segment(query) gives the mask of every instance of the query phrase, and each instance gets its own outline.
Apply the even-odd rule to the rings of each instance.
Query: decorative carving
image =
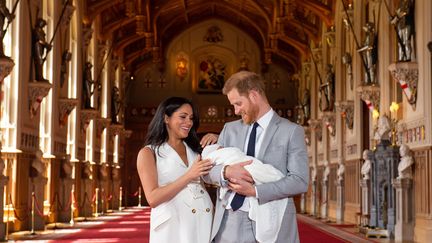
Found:
[[[101,165],[99,169],[100,175],[101,175],[101,179],[105,179],[104,180],[108,178],[109,173],[108,169],[109,169],[107,165]]]
[[[139,35],[144,35],[145,33],[145,22],[146,16],[144,15],[137,15],[135,16],[136,24],[136,34]]]
[[[97,134],[101,134],[104,128],[108,128],[111,122],[111,119],[109,118],[108,118],[99,117],[95,118],[95,121]]]
[[[353,80],[352,62],[352,58],[350,53],[346,52],[345,52],[342,57],[342,63],[345,64],[346,68],[346,74],[348,75],[348,79],[350,90],[353,90],[353,85],[354,87]]]
[[[5,77],[6,78],[12,71],[14,66],[15,65],[13,60],[8,57],[0,57],[0,85],[3,81]]]
[[[337,179],[340,185],[343,180],[344,178],[345,169],[345,166],[343,162],[343,159],[341,158],[339,158],[338,163],[337,175]]]
[[[365,86],[360,86],[357,88],[357,92],[359,92],[362,100],[364,101],[371,112],[376,108],[378,110],[380,99],[380,90],[379,86],[371,85],[373,86],[367,85]]]
[[[72,112],[72,111],[78,104],[78,99],[64,98],[60,98],[59,101],[59,118],[60,126],[64,126],[66,123],[68,115]]]
[[[34,117],[39,109],[41,103],[43,99],[43,98],[47,96],[52,86],[49,82],[29,82],[29,100],[30,118]]]
[[[334,48],[336,46],[335,35],[335,31],[334,26],[331,26],[329,30],[325,33],[324,32],[324,36],[328,45],[330,48]]]
[[[129,130],[123,129],[121,133],[121,136],[124,136],[126,138],[130,138],[131,134],[132,136],[133,131],[131,130]]]
[[[210,27],[209,27],[206,34],[203,39],[203,40],[207,42],[214,43],[222,42],[224,38],[221,29],[217,26],[212,26]]]
[[[331,112],[324,112],[323,116],[322,118],[331,136],[335,136],[336,132],[336,124],[335,113]]]
[[[153,33],[151,32],[146,32],[144,33],[145,39],[145,48],[150,50],[152,48],[153,44]]]
[[[403,62],[401,63],[395,63],[391,64],[388,68],[391,73],[393,78],[399,83],[409,103],[410,103],[414,110],[416,109],[417,94],[418,74],[418,64],[410,62]]]
[[[45,172],[46,166],[46,165],[42,159],[43,159],[43,154],[41,150],[37,150],[35,154],[35,160],[34,158],[31,164],[30,176],[33,177],[43,177]]]
[[[369,180],[370,176],[371,165],[371,161],[368,156],[370,151],[366,149],[366,150],[363,151],[363,159],[364,161],[361,168],[361,173],[363,177],[363,180]]]
[[[321,119],[310,119],[308,122],[313,132],[314,130],[316,137],[319,140],[317,141],[322,141],[322,123]]]
[[[108,53],[109,47],[109,43],[107,41],[99,40],[98,43],[98,59],[99,63],[103,64],[104,63],[104,59],[105,57]]]
[[[87,48],[90,43],[90,42],[92,38],[93,32],[93,28],[92,30],[91,26],[87,26],[83,25],[82,29],[83,35],[82,33],[83,39],[83,40],[85,48]]]
[[[97,110],[91,109],[85,109],[81,110],[81,117],[80,115],[81,121],[81,128],[82,128],[84,132],[89,124],[90,120],[92,120],[98,117],[99,116],[99,112]]]
[[[109,128],[110,134],[115,135],[121,135],[124,129],[123,125],[119,124],[112,124]]]
[[[324,183],[328,181],[328,179],[330,172],[330,168],[328,160],[324,160],[323,165],[324,167],[322,180]]]
[[[152,48],[153,63],[158,63],[162,62],[162,55],[160,47],[156,46]]]
[[[349,130],[353,129],[354,117],[354,101],[350,100],[346,100],[348,101],[344,101],[338,102],[336,106],[337,110],[345,120],[346,125]]]
[[[312,54],[314,59],[317,64],[321,64],[322,60],[322,48],[313,48],[312,50]]]

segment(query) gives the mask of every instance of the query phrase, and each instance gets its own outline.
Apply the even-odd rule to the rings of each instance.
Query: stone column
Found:
[[[343,222],[344,218],[344,207],[345,203],[344,192],[344,181],[343,179],[341,180],[337,180],[337,200],[336,215],[336,219],[338,223]]]
[[[392,181],[393,186],[396,190],[396,213],[395,236],[395,242],[412,242],[414,239],[413,207],[414,207],[412,197],[413,199],[412,190],[412,179],[406,178],[397,178]]]
[[[59,212],[58,219],[59,222],[69,222],[71,219],[71,210],[72,196],[71,192],[73,183],[74,183],[74,179],[70,178],[63,178],[60,180],[59,199],[61,203],[62,207],[63,208],[59,208]]]
[[[44,188],[47,183],[47,178],[40,176],[36,176],[38,177],[32,177],[30,178],[29,189],[29,194],[30,206],[32,202],[32,193],[34,192],[35,199],[34,201],[35,205],[34,211],[35,209],[34,224],[34,230],[44,230],[45,228],[45,221],[44,217],[39,214],[43,214],[44,210]],[[30,231],[32,228],[32,218],[30,214],[29,220]]]
[[[316,193],[317,191],[317,183],[316,181],[312,181],[312,188],[311,203],[311,215],[315,216],[319,216],[317,214],[317,206],[318,208],[317,201]]]
[[[4,202],[5,201],[4,194],[4,190],[5,186],[8,182],[8,177],[4,176],[1,173],[0,178],[0,205],[5,205]],[[6,224],[7,223],[3,222],[4,212],[4,208],[2,207],[0,207],[0,240],[4,240],[6,235]],[[3,162],[2,160],[1,162]]]
[[[300,211],[303,215],[306,211],[306,200],[305,193],[301,194],[300,209]]]
[[[360,224],[361,226],[370,225],[369,222],[365,222],[370,215],[370,201],[369,194],[370,196],[369,189],[369,179],[362,179],[360,180],[361,194],[361,211],[362,209],[361,216],[361,220]]]
[[[88,178],[82,180],[81,199],[78,206],[80,208],[79,215],[85,217],[91,217],[93,212],[92,211],[92,200],[94,195],[93,184],[93,180]]]
[[[322,183],[322,187],[321,210],[321,218],[323,219],[327,219],[328,217],[328,194],[327,190],[328,186],[328,182],[327,180],[323,180]]]

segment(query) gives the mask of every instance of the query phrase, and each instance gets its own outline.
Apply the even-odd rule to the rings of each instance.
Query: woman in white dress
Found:
[[[145,144],[146,146],[139,151],[137,159],[137,168],[148,204],[152,207],[150,226],[150,243],[159,243],[170,242],[189,243],[193,242],[202,243],[209,242],[213,212],[213,206],[208,194],[200,180],[200,176],[208,174],[213,165],[209,160],[201,160],[199,154],[202,150],[196,133],[199,123],[198,113],[190,100],[178,97],[171,97],[162,102],[159,106],[149,126]]]

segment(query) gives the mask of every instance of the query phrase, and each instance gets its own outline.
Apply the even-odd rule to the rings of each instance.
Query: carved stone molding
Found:
[[[418,64],[411,62],[401,62],[399,63],[394,63],[389,66],[388,69],[391,72],[393,79],[399,83],[409,103],[410,103],[414,110],[416,109],[417,92],[418,76]]]
[[[322,60],[322,48],[313,48],[312,51],[313,57],[315,61],[317,64],[321,64]]]
[[[82,111],[81,109],[81,114],[80,118],[81,126],[83,128],[84,132],[90,121],[91,120],[96,119],[99,115],[99,111],[98,111],[94,109],[83,109]]]
[[[95,117],[96,129],[96,130],[98,134],[102,133],[102,132],[104,128],[108,128],[111,122],[111,119],[109,118],[97,117],[96,119]]]
[[[380,96],[380,88],[379,86],[371,85],[365,85],[357,87],[357,92],[359,92],[362,100],[365,102],[368,108],[371,112],[375,109],[379,110]]]
[[[309,121],[308,122],[312,130],[311,131],[315,132],[316,138],[317,136],[318,141],[322,141],[322,120],[320,119],[309,119]]]
[[[346,125],[350,130],[353,129],[354,119],[354,101],[350,100],[346,100],[346,101],[337,102],[336,104],[336,108],[337,110],[345,120]]]
[[[322,119],[328,130],[331,136],[335,136],[336,132],[336,124],[335,113],[331,112],[324,112],[323,115]]]
[[[336,46],[335,31],[333,26],[325,33],[324,34],[325,40],[326,40],[328,45],[330,48],[334,48]]]
[[[70,3],[65,6],[65,11],[63,17],[61,21],[61,25],[64,26],[69,26],[69,24],[71,20],[73,14],[76,8],[72,5],[72,1],[67,1],[65,4],[69,2]]]
[[[131,134],[132,136],[133,131],[131,130],[123,129],[120,135],[125,137],[126,138],[130,138]]]
[[[13,60],[11,58],[7,57],[0,57],[0,85],[3,81],[5,77],[6,78],[12,71],[14,66],[15,65]]]
[[[113,124],[109,126],[109,128],[110,134],[115,135],[121,135],[124,129],[123,125],[119,124]]]
[[[33,82],[29,82],[29,102],[30,116],[33,117],[35,116],[40,106],[41,101],[42,103],[43,98],[47,96],[52,86],[52,84],[48,82],[41,82],[35,81]]]
[[[87,26],[83,25],[83,40],[85,48],[87,48],[90,43],[90,42],[92,38],[93,33],[93,29],[89,26]]]
[[[59,101],[59,121],[61,126],[65,125],[67,120],[68,115],[72,112],[72,111],[78,104],[78,99],[64,98],[60,98]]]

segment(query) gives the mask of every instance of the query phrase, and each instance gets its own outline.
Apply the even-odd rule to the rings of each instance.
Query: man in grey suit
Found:
[[[224,147],[238,147],[265,163],[269,164],[281,171],[286,176],[276,182],[254,185],[252,177],[244,168],[250,161],[227,166],[219,165],[214,167],[208,175],[204,177],[205,182],[228,188],[233,192],[226,194],[224,198],[217,197],[212,232],[212,239],[217,243],[243,243],[256,242],[256,223],[248,218],[251,197],[256,197],[260,205],[278,199],[288,198],[287,206],[282,220],[282,224],[276,242],[299,242],[296,218],[296,211],[292,196],[306,192],[308,187],[309,176],[307,151],[304,140],[304,131],[302,127],[277,115],[270,106],[265,94],[263,81],[259,75],[248,71],[241,71],[231,76],[224,85],[223,92],[234,107],[236,115],[242,115],[240,120],[226,123],[218,138],[218,143]],[[206,134],[201,143],[205,145],[212,142]]]

